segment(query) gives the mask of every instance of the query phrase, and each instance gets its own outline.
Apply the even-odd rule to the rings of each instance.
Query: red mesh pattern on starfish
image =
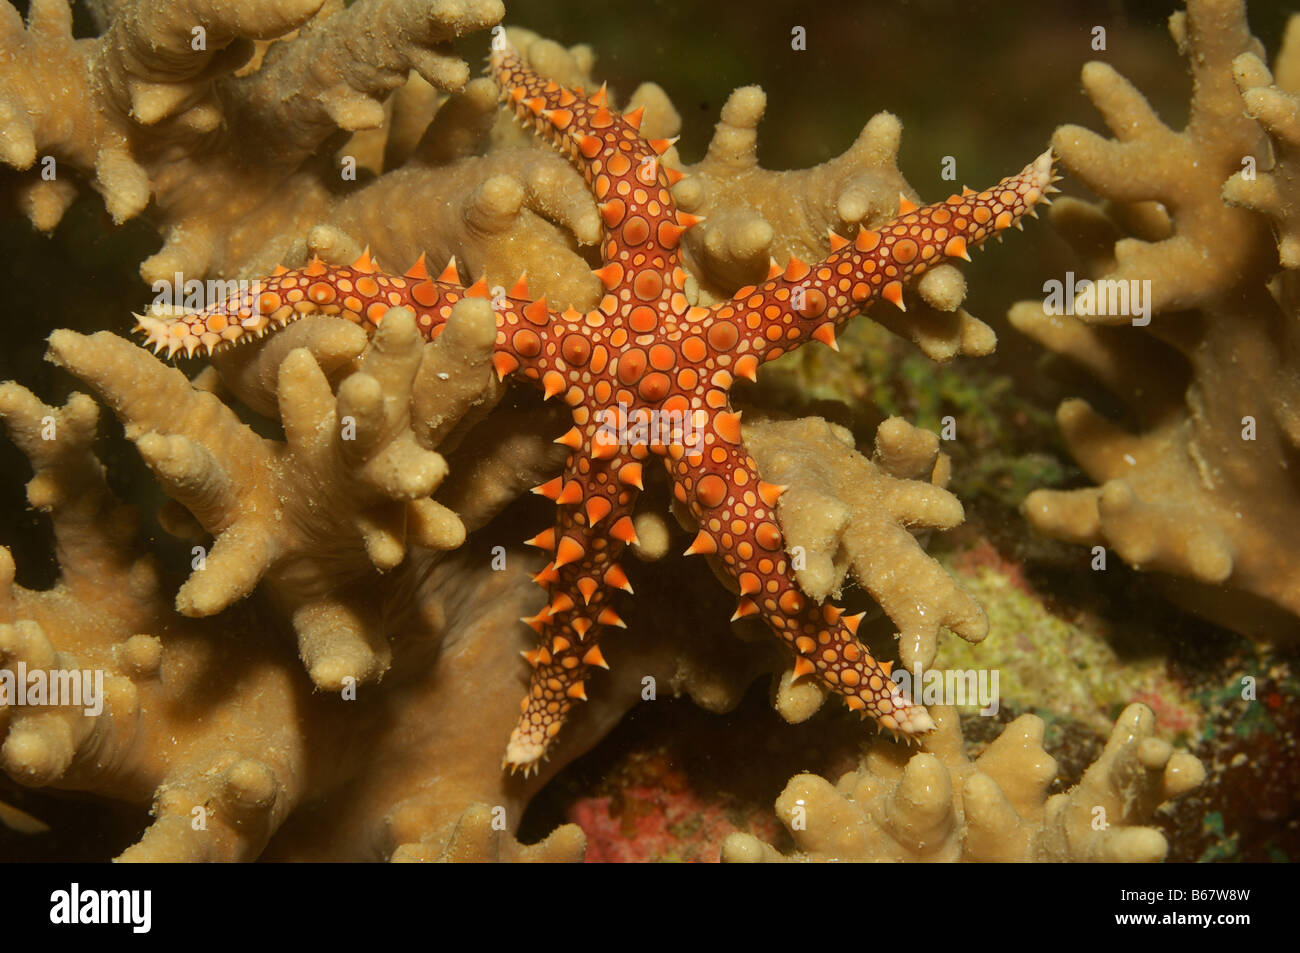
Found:
[[[585,699],[590,669],[608,666],[598,642],[603,628],[624,624],[611,604],[613,589],[632,591],[618,558],[636,537],[631,516],[647,463],[658,457],[667,469],[675,496],[696,519],[700,531],[686,554],[718,555],[741,595],[736,617],[759,614],[796,655],[796,674],[812,676],[883,727],[909,736],[931,730],[934,722],[890,679],[890,663],[877,661],[856,636],[859,619],[801,593],[787,556],[776,505],[784,488],[763,482],[745,447],[728,391],[737,376],[754,379],[759,365],[815,339],[834,347],[834,329],[880,298],[901,308],[903,284],[946,258],[968,258],[967,249],[1014,225],[1054,190],[1051,151],[986,192],[964,192],[920,209],[903,200],[898,218],[851,240],[832,235],[829,257],[811,265],[793,258],[762,282],[709,309],[689,304],[678,246],[683,232],[700,220],[677,210],[669,189],[681,176],[657,160],[672,144],[639,136],[640,111],[621,116],[610,110],[604,88],[589,97],[535,75],[510,49],[493,51],[491,69],[509,109],[573,161],[601,205],[603,266],[595,271],[607,290],[597,308],[585,314],[550,310],[544,298],[529,302],[524,282],[493,300],[498,327],[494,362],[499,375],[532,381],[550,398],[560,395],[571,411],[574,426],[557,441],[571,450],[563,473],[535,490],[557,503],[557,524],[528,541],[553,555],[536,580],[548,592],[549,604],[527,622],[539,634],[539,646],[526,654],[533,676],[504,760],[511,769],[537,765],[574,704]],[[201,313],[141,317],[140,324],[154,347],[205,353],[263,334],[306,313],[336,314],[373,331],[391,306],[411,308],[426,339],[436,337],[460,296],[490,296],[484,281],[464,289],[452,263],[436,280],[427,276],[422,258],[405,276],[382,275],[367,255],[347,269],[312,261],[302,270],[278,272],[255,289]]]

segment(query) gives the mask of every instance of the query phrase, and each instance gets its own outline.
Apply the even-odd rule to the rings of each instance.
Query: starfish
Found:
[[[891,662],[877,660],[856,635],[861,617],[803,594],[786,551],[777,508],[784,488],[764,481],[744,446],[740,415],[728,396],[736,378],[755,379],[759,366],[814,339],[835,348],[835,330],[879,298],[903,309],[904,283],[945,259],[969,259],[968,250],[1013,225],[1055,190],[1051,150],[985,192],[964,191],[924,208],[902,199],[897,218],[876,229],[860,228],[852,240],[831,233],[829,255],[814,265],[792,258],[760,284],[739,289],[731,299],[706,308],[688,302],[680,245],[683,234],[701,219],[677,210],[670,189],[684,175],[660,161],[673,142],[640,136],[642,109],[619,115],[610,108],[604,86],[591,96],[535,75],[509,47],[493,50],[489,65],[507,108],[574,162],[596,199],[603,221],[601,280],[605,293],[595,310],[555,312],[543,298],[530,300],[524,280],[493,301],[497,330],[493,362],[499,377],[526,381],[569,406],[574,426],[556,440],[570,450],[563,472],[534,491],[556,502],[557,522],[527,542],[552,554],[535,580],[548,592],[548,604],[528,622],[540,639],[525,655],[533,671],[520,718],[507,744],[503,767],[527,770],[537,767],[574,705],[585,700],[591,670],[609,667],[599,643],[603,629],[625,626],[612,603],[614,590],[633,591],[618,558],[636,538],[632,515],[649,464],[664,466],[676,499],[688,509],[699,530],[685,554],[715,556],[741,596],[732,619],[759,615],[794,654],[796,676],[810,676],[883,728],[910,737],[933,730],[934,722],[891,678]],[[367,253],[349,267],[333,267],[315,259],[299,270],[285,269],[207,309],[163,316],[140,316],[138,328],[156,350],[206,354],[262,336],[308,313],[333,314],[374,329],[393,306],[409,308],[429,341],[443,329],[456,300],[490,296],[483,278],[465,288],[453,260],[439,276],[430,277],[423,256],[403,276],[383,274]]]

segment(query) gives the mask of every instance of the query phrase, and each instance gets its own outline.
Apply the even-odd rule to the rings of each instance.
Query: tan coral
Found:
[[[706,706],[733,706],[764,660],[760,653],[729,651],[726,642],[685,629],[665,640],[663,614],[638,617],[617,650],[620,664],[554,760],[528,783],[512,780],[500,771],[500,742],[509,732],[523,680],[517,655],[530,641],[516,618],[536,609],[540,594],[528,576],[537,561],[514,550],[498,572],[490,538],[442,557],[421,549],[368,586],[363,607],[381,607],[394,655],[391,671],[379,686],[359,686],[352,702],[342,693],[312,692],[287,629],[257,594],[217,617],[187,618],[172,610],[170,592],[176,580],[141,543],[131,511],[112,498],[91,448],[98,413],[89,398],[76,394],[63,409],[48,407],[16,384],[0,386],[0,408],[11,435],[33,459],[32,503],[51,514],[62,574],[51,590],[35,592],[15,583],[9,552],[0,549],[0,664],[103,669],[108,701],[96,717],[73,708],[0,707],[0,766],[22,784],[80,790],[152,807],[154,822],[121,859],[142,861],[383,859],[404,860],[575,860],[582,856],[582,833],[568,825],[537,845],[522,847],[514,838],[527,800],[563,764],[602,737],[641,696],[648,676],[669,692],[689,692]],[[516,464],[527,466],[532,445],[525,443]]]
[[[492,807],[481,802],[470,806],[457,822],[452,832],[443,843],[423,841],[400,845],[393,855],[393,862],[581,862],[585,854],[585,839],[577,825],[563,825],[538,844],[525,846],[508,835],[503,835],[503,827],[494,820]]]
[[[494,113],[490,83],[476,80],[448,98],[437,93],[465,85],[468,68],[445,51],[445,40],[498,21],[502,11],[495,0],[440,7],[431,19],[420,4],[390,0],[347,9],[317,0],[271,7],[253,0],[227,0],[192,13],[159,14],[147,0],[112,6],[101,38],[73,41],[63,0],[38,0],[26,30],[8,7],[3,28],[18,56],[4,73],[12,89],[0,104],[0,116],[12,117],[0,139],[0,159],[28,173],[16,198],[38,228],[52,229],[76,193],[67,175],[47,182],[31,165],[49,155],[95,177],[116,219],[138,215],[150,197],[167,243],[141,267],[150,283],[211,274],[246,277],[306,258],[304,238],[313,227],[329,225],[348,249],[367,243],[387,262],[404,264],[424,251],[441,260],[456,253],[473,274],[506,283],[525,270],[552,300],[585,308],[600,292],[573,245],[595,242],[599,223],[593,203],[563,159],[500,132]],[[711,221],[691,247],[702,285],[715,297],[751,280],[773,254],[821,257],[827,228],[874,224],[894,214],[899,194],[914,195],[895,167],[900,123],[885,113],[872,120],[855,146],[833,163],[799,172],[773,173],[756,167],[753,132],[764,108],[761,90],[746,87],[729,100],[709,154],[677,188],[683,206],[707,213]],[[953,268],[936,268],[919,283],[924,305],[914,306],[905,323],[888,313],[877,318],[914,339],[934,358],[993,350],[993,332],[959,308],[965,285]],[[564,48],[514,28],[509,35],[530,65],[569,84],[588,83],[593,57],[586,47]],[[355,142],[339,155],[382,167],[373,182],[362,184],[307,160],[334,129],[374,130],[379,159],[367,159]],[[673,136],[681,122],[661,88],[647,82],[634,92],[629,103],[646,107],[646,134]],[[248,157],[230,146],[266,142],[267,155]],[[193,24],[205,29],[205,50],[191,50]],[[416,218],[389,214],[415,202],[427,213]],[[285,99],[272,94],[282,86],[300,91]],[[358,18],[379,22],[379,28],[357,29]]]
[[[900,641],[899,653],[906,667],[929,667],[935,660],[941,631],[951,631],[974,643],[988,634],[987,618],[961,586],[923,548],[924,537],[929,531],[952,528],[963,521],[962,505],[946,489],[950,464],[935,435],[893,417],[880,426],[872,459],[859,454],[848,430],[815,417],[788,420],[766,419],[756,416],[744,422],[744,439],[765,477],[786,486],[777,511],[790,552],[804,565],[795,571],[802,589],[819,602],[838,597],[856,581],[878,602]],[[766,631],[752,620],[732,620],[732,633],[746,643],[743,654],[694,638],[689,654],[675,650],[673,687],[710,711],[725,712],[738,705],[745,690],[760,672],[773,675],[773,706],[790,724],[804,721],[819,710],[827,693],[811,679],[795,679],[792,661],[783,652],[773,651]],[[667,502],[651,483],[637,518],[637,529],[648,537],[635,551],[642,561],[658,561],[687,540],[664,525]],[[670,509],[678,524],[692,536],[696,529],[688,513],[675,501]],[[729,577],[714,565],[715,576],[726,586]]]
[[[372,588],[374,601],[387,605],[399,665],[380,691],[361,687],[355,701],[312,691],[291,645],[260,604],[199,620],[180,616],[170,607],[170,574],[141,544],[131,510],[114,500],[91,448],[98,413],[89,397],[75,394],[63,409],[43,405],[22,387],[0,386],[0,409],[11,434],[33,460],[30,500],[52,518],[61,574],[52,590],[34,591],[17,584],[8,550],[0,550],[0,663],[104,671],[106,704],[95,716],[75,707],[0,707],[0,765],[20,783],[86,791],[152,807],[154,819],[141,841],[122,854],[124,860],[235,860],[255,858],[270,846],[271,856],[357,858],[399,857],[404,843],[463,859],[480,845],[499,856],[573,857],[581,848],[581,833],[566,827],[536,849],[517,850],[510,839],[533,786],[508,785],[499,770],[499,739],[508,732],[518,686],[508,676],[526,639],[501,636],[537,596],[522,567],[495,573],[481,553],[448,562],[411,559]],[[507,823],[502,847],[478,828],[473,803],[491,804]],[[593,732],[619,717],[626,700],[593,718]]]
[[[819,601],[841,595],[848,572],[879,604],[899,632],[901,660],[906,668],[929,667],[935,659],[940,629],[947,629],[975,643],[987,636],[988,623],[980,607],[924,550],[914,533],[955,527],[964,519],[961,503],[945,489],[948,459],[938,452],[938,436],[891,417],[877,429],[875,453],[870,460],[855,451],[851,434],[816,417],[797,420],[757,422],[745,428],[746,442],[766,479],[790,487],[782,497],[779,512],[787,543],[802,550],[805,566],[796,572],[802,590]]]
[[[497,0],[435,5],[389,0],[352,6],[309,0],[290,5],[238,0],[192,6],[134,0],[113,6],[101,37],[74,41],[65,0],[37,0],[25,30],[12,6],[0,9],[0,30],[16,55],[3,69],[6,91],[0,102],[0,161],[26,171],[17,199],[39,229],[52,230],[75,195],[71,176],[61,170],[52,182],[40,175],[45,156],[92,177],[117,221],[135,217],[153,197],[153,217],[167,238],[163,248],[143,263],[141,273],[150,283],[217,273],[230,277],[268,273],[280,260],[303,254],[302,238],[318,224],[354,227],[386,260],[413,259],[419,252],[468,254],[476,271],[510,241],[516,254],[513,264],[545,277],[549,260],[572,244],[526,206],[543,210],[580,234],[595,234],[594,210],[573,204],[572,192],[555,185],[562,159],[540,160],[531,152],[505,153],[473,162],[475,117],[483,115],[483,84],[472,85],[430,129],[395,183],[382,176],[368,185],[345,174],[345,154],[332,169],[316,161],[316,152],[337,129],[356,130],[385,125],[384,99],[415,73],[439,91],[459,88],[469,80],[469,67],[449,52],[447,41],[498,22],[504,11]],[[445,210],[441,218],[425,218],[416,238],[385,210],[409,205],[415,191],[428,211]],[[246,65],[257,41],[296,31],[293,36],[261,48],[265,55]],[[193,50],[191,28],[203,28],[206,49]],[[394,162],[411,146],[394,145]]]
[[[580,180],[561,158],[500,130],[489,81],[468,79],[467,67],[447,52],[445,41],[501,19],[498,0],[440,6],[430,18],[424,4],[390,0],[351,7],[309,0],[286,6],[234,0],[160,14],[148,0],[132,0],[100,11],[105,33],[95,39],[73,40],[65,0],[37,0],[26,29],[7,6],[0,27],[17,56],[3,71],[9,91],[0,102],[0,161],[27,171],[15,197],[38,229],[52,230],[77,193],[69,175],[44,179],[37,164],[48,156],[94,178],[116,220],[137,216],[153,196],[152,216],[166,237],[164,248],[144,262],[140,272],[150,283],[215,274],[250,277],[307,257],[306,236],[320,225],[335,229],[335,259],[369,245],[383,261],[404,266],[423,251],[442,262],[454,253],[472,274],[499,284],[528,271],[534,287],[562,305],[589,306],[600,293],[576,246],[596,242],[600,220]],[[895,213],[899,194],[914,195],[895,167],[900,123],[885,113],[872,120],[855,146],[831,164],[782,174],[757,168],[752,134],[764,107],[761,90],[746,87],[728,102],[709,154],[676,190],[682,205],[711,217],[690,249],[707,295],[726,294],[755,277],[772,254],[821,257],[828,229],[877,224]],[[906,322],[884,312],[877,319],[913,339],[932,357],[989,353],[996,342],[990,329],[960,309],[965,283],[946,266],[925,275]],[[514,28],[509,36],[530,65],[569,84],[589,83],[593,57],[586,47],[565,48]],[[630,105],[646,107],[646,134],[671,137],[681,122],[662,89],[648,82],[632,93]],[[340,152],[332,169],[310,160],[337,129],[374,131],[369,146],[355,139]],[[368,183],[344,175],[348,157],[380,173]],[[191,50],[193,25],[205,29],[205,50]],[[393,208],[424,208],[422,216],[392,215]],[[287,99],[274,94],[281,87],[298,91]]]
[[[382,604],[393,653],[391,671],[374,695],[363,686],[356,714],[334,695],[312,695],[291,650],[276,636],[260,601],[207,619],[188,619],[171,612],[164,588],[103,485],[101,468],[88,450],[97,414],[87,397],[75,397],[65,412],[43,406],[22,389],[10,384],[2,393],[9,428],[36,463],[32,502],[54,510],[65,579],[48,595],[11,587],[7,652],[36,664],[59,651],[63,665],[104,664],[110,672],[110,704],[103,719],[89,721],[78,713],[20,712],[10,731],[9,771],[31,783],[88,789],[134,800],[152,800],[157,819],[145,839],[123,859],[235,859],[256,856],[265,845],[271,857],[343,857],[367,851],[397,859],[575,857],[581,844],[570,831],[533,850],[520,850],[511,837],[526,788],[505,791],[491,732],[505,733],[519,672],[514,659],[527,631],[512,624],[539,596],[524,576],[492,572],[484,555],[430,565],[423,554],[375,577],[358,542],[354,570],[373,574],[349,604],[359,614]],[[139,440],[165,406],[172,436],[205,447],[198,435],[225,434],[211,451],[239,476],[241,463],[277,471],[265,454],[290,450],[244,433],[220,408],[201,420],[192,417],[195,407],[221,408],[211,394],[177,381],[150,355],[109,336],[86,338],[63,334],[54,342],[61,359],[90,375]],[[619,653],[613,683],[577,728],[576,739],[550,770],[604,733],[642,692],[645,674],[717,711],[733,707],[753,677],[776,657],[686,631],[669,639],[653,615],[637,621]],[[769,443],[797,456],[854,452],[819,421],[770,424]],[[935,470],[935,442],[903,427],[896,439],[882,438],[884,466],[897,474]],[[193,729],[185,700],[206,684],[214,667],[223,671],[221,697]],[[519,443],[502,491],[487,493],[489,501],[509,500],[521,490],[518,466],[531,464],[537,441]],[[373,358],[393,342],[379,336],[340,383],[340,395],[376,369]],[[479,808],[457,821],[469,802],[495,792],[508,826],[485,825]],[[462,356],[458,376],[437,383],[452,407],[476,390],[460,381],[472,364]],[[277,393],[287,422],[303,415],[303,392],[284,378]],[[309,467],[283,468],[286,495],[299,498],[316,482]],[[300,537],[282,540],[306,567],[320,558],[307,522]],[[455,339],[472,301],[434,345],[405,365],[404,375]],[[200,836],[190,825],[194,808],[214,806],[213,836]],[[102,568],[125,563],[115,547],[138,554],[127,585]],[[330,822],[322,826],[312,805],[330,793]],[[168,477],[167,490],[192,502],[192,486]],[[398,313],[383,326],[390,339],[409,331]],[[42,441],[39,432],[49,416],[64,440]],[[285,357],[286,369],[311,359],[302,347]],[[160,733],[185,740],[181,748],[150,741]],[[270,577],[262,590],[277,604],[279,580]],[[138,717],[139,710],[178,712],[177,717]],[[257,613],[262,634],[254,642],[248,627]],[[107,763],[86,759],[88,751],[109,752]],[[219,631],[244,633],[211,646]],[[500,724],[475,712],[481,706],[504,719]],[[323,744],[336,754],[325,759],[312,754]],[[88,611],[101,621],[88,628],[82,620]]]
[[[973,643],[988,635],[986,615],[953,577],[925,552],[921,536],[932,530],[951,529],[965,517],[960,502],[945,489],[951,467],[934,434],[914,427],[895,417],[879,425],[872,459],[857,453],[851,433],[818,417],[791,420],[745,419],[745,442],[765,478],[787,487],[780,500],[778,514],[802,590],[818,602],[839,598],[852,581],[860,584],[880,606],[899,640],[898,653],[906,669],[930,667],[935,660],[941,631],[950,631]],[[796,679],[792,662],[782,659],[773,684],[773,704],[789,723],[802,722],[818,711],[827,693],[811,679]],[[734,689],[709,692],[711,710],[727,710],[739,702],[739,693]],[[737,636],[752,642],[767,638],[750,619],[733,622]],[[676,503],[672,509],[682,527],[694,532],[690,516]],[[637,532],[644,526],[656,537],[664,532],[644,511]],[[667,544],[637,553],[643,559],[661,559]],[[727,575],[715,567],[715,574],[726,585]],[[690,692],[699,703],[702,692],[694,686]]]
[[[32,501],[78,500],[54,519],[64,576],[49,594],[4,585],[3,647],[13,657],[102,665],[111,673],[110,717],[92,723],[71,712],[6,712],[6,768],[15,778],[154,804],[156,823],[127,859],[577,858],[581,835],[567,827],[532,849],[513,840],[524,803],[542,781],[606,732],[639,696],[645,676],[714,710],[726,709],[775,658],[685,630],[657,640],[655,609],[633,624],[602,699],[594,699],[566,747],[532,784],[510,787],[499,772],[499,742],[509,732],[527,631],[514,620],[538,607],[513,549],[508,572],[491,570],[483,538],[447,556],[434,553],[482,526],[556,465],[550,418],[532,405],[502,406],[484,360],[486,322],[470,303],[432,347],[403,349],[409,327],[395,312],[369,347],[356,327],[308,318],[266,342],[231,352],[191,383],[113,336],[56,333],[52,353],[109,402],[170,495],[168,527],[218,536],[205,568],[182,591],[181,608],[218,616],[181,617],[170,606],[173,584],[125,529],[87,445],[95,414],[84,396],[59,412],[7,387],[5,417],[37,468]],[[146,278],[252,275],[316,252],[334,262],[357,255],[366,241],[389,264],[456,254],[472,275],[508,282],[527,269],[534,289],[578,305],[598,287],[579,248],[597,233],[594,206],[572,169],[500,123],[487,83],[472,80],[441,43],[497,21],[496,2],[269,5],[246,0],[164,5],[135,0],[99,5],[102,36],[72,41],[63,3],[37,0],[26,30],[6,6],[2,27],[16,57],[5,65],[0,159],[26,171],[20,200],[38,228],[52,229],[73,195],[69,176],[44,184],[32,163],[46,153],[93,178],[115,218],[130,218],[149,200],[167,243],[141,269]],[[847,512],[830,530],[792,509],[782,519],[810,552],[808,584],[838,590],[849,562],[905,632],[913,657],[931,658],[938,625],[981,635],[979,610],[924,556],[909,529],[949,526],[961,518],[932,439],[891,423],[869,462],[812,422],[793,422],[773,440],[772,465],[820,453],[842,462],[875,496],[829,474],[791,475],[792,496]],[[898,121],[878,116],[844,157],[819,169],[774,174],[750,161],[762,93],[742,89],[724,111],[715,147],[678,188],[710,216],[714,248],[691,246],[700,295],[727,294],[770,254],[822,257],[825,228],[889,218],[908,189],[895,167]],[[931,357],[988,352],[993,333],[959,309],[965,286],[951,269],[934,269],[911,306],[906,327]],[[591,51],[510,35],[537,69],[568,82],[590,82]],[[648,83],[634,93],[648,134],[673,136],[680,122],[662,90]],[[349,710],[337,695],[311,691],[293,648],[292,629],[319,685],[388,673]],[[229,408],[236,398],[285,428],[286,441],[257,437]],[[918,571],[927,585],[894,579],[866,550],[874,540]],[[644,558],[662,556],[670,538],[663,518],[643,513]],[[82,442],[44,446],[32,436],[45,415]],[[349,154],[377,175],[369,184],[342,181],[337,162]],[[206,26],[210,55],[189,55],[190,20]],[[216,805],[210,837],[189,825],[195,806]],[[355,134],[331,163],[317,153],[341,129]],[[356,419],[360,441],[342,438],[343,417]],[[780,703],[787,717],[821,697]],[[924,600],[926,622],[912,614],[905,600]],[[806,693],[786,676],[781,698]],[[363,15],[382,28],[356,30]],[[763,222],[780,238],[760,241]]]
[[[1172,574],[1168,590],[1185,604],[1243,632],[1283,637],[1300,631],[1300,565],[1288,528],[1300,524],[1300,478],[1291,464],[1300,445],[1300,393],[1296,384],[1300,336],[1286,282],[1268,283],[1277,266],[1276,250],[1263,217],[1223,201],[1224,181],[1242,169],[1243,158],[1269,155],[1264,129],[1243,107],[1232,70],[1257,62],[1258,44],[1248,32],[1243,5],[1235,0],[1194,0],[1169,23],[1174,37],[1191,62],[1194,85],[1189,124],[1177,133],[1162,124],[1138,92],[1108,66],[1093,63],[1084,69],[1084,86],[1117,135],[1111,141],[1072,125],[1059,129],[1053,142],[1067,170],[1113,202],[1109,216],[1075,201],[1058,203],[1052,219],[1080,250],[1099,280],[1150,281],[1151,324],[1132,326],[1130,314],[1071,316],[1047,313],[1043,302],[1020,302],[1009,315],[1014,326],[1086,368],[1128,403],[1135,426],[1115,424],[1079,399],[1063,402],[1057,415],[1068,445],[1096,488],[1034,492],[1024,506],[1034,527],[1072,542],[1109,546],[1136,568]],[[1225,189],[1230,197],[1247,198],[1238,181]]]
[[[687,237],[686,246],[703,294],[711,298],[726,297],[740,286],[762,281],[771,260],[785,261],[791,256],[818,261],[825,253],[828,230],[843,234],[860,226],[873,227],[896,216],[900,197],[917,198],[895,166],[902,124],[888,112],[876,115],[864,128],[856,141],[843,155],[815,168],[784,172],[761,169],[757,161],[757,128],[766,106],[766,96],[758,86],[736,89],[727,101],[704,160],[683,170],[689,175],[673,189],[681,208],[707,220]],[[921,301],[909,304],[905,320],[894,310],[873,309],[872,318],[917,344],[931,359],[946,360],[957,354],[985,355],[993,351],[997,339],[991,328],[959,307],[966,291],[962,275],[950,265],[941,265],[926,273],[916,285]]]
[[[1275,64],[1276,77],[1269,70],[1260,56],[1252,52],[1240,54],[1233,62],[1234,78],[1241,91],[1247,113],[1260,122],[1272,139],[1273,151],[1271,169],[1264,156],[1252,157],[1255,161],[1253,169],[1237,171],[1224,186],[1224,199],[1267,214],[1273,220],[1278,239],[1279,260],[1285,269],[1300,268],[1300,212],[1296,208],[1295,198],[1300,192],[1300,122],[1296,113],[1300,102],[1300,16],[1291,16]]]
[[[403,561],[409,542],[435,549],[450,549],[463,542],[465,529],[453,512],[428,498],[447,473],[444,459],[418,442],[411,421],[411,394],[424,354],[412,315],[400,311],[389,318],[334,395],[321,368],[306,348],[290,351],[279,368],[277,394],[286,443],[261,439],[212,394],[194,389],[181,373],[158,363],[129,343],[104,331],[88,338],[64,330],[51,335],[51,358],[95,386],[124,421],[128,434],[165,488],[216,539],[176,598],[177,610],[189,616],[212,616],[248,595],[264,577],[297,632],[304,661],[321,688],[339,689],[349,678],[364,682],[384,672],[390,658],[379,621],[359,612],[345,594],[374,570],[389,571]],[[467,379],[472,392],[486,386],[485,355],[492,338],[479,335],[476,347],[441,359],[462,367],[456,379],[445,383],[426,373],[419,379],[454,407]],[[456,349],[462,335],[455,334],[430,351]],[[484,320],[483,314],[462,310],[459,321]]]
[[[63,409],[48,408],[15,384],[0,387],[0,409],[14,438],[31,457],[36,471],[28,491],[33,505],[51,513],[62,573],[54,589],[35,593],[13,583],[14,565],[7,551],[0,551],[0,653],[6,666],[104,670],[106,702],[97,716],[72,707],[46,708],[11,706],[0,713],[4,728],[3,765],[7,773],[24,784],[91,788],[106,796],[143,801],[188,791],[193,805],[211,804],[213,817],[203,849],[183,851],[187,857],[251,856],[299,793],[304,754],[297,730],[285,717],[294,704],[292,670],[265,664],[272,647],[216,638],[217,626],[175,618],[166,605],[159,566],[135,541],[135,516],[108,493],[102,468],[90,450],[98,414],[92,400],[76,394]],[[186,695],[205,682],[219,669],[219,688],[208,697]]]
[[[1198,759],[1153,736],[1154,717],[1147,707],[1134,703],[1121,714],[1100,757],[1070,791],[1049,796],[1047,792],[1057,773],[1057,764],[1042,746],[1044,724],[1037,716],[1025,715],[1012,722],[977,759],[965,755],[957,712],[951,707],[932,708],[939,729],[922,741],[919,753],[882,739],[870,747],[858,769],[847,773],[834,785],[814,774],[794,776],[776,802],[777,814],[794,839],[797,851],[787,857],[749,834],[731,834],[722,848],[723,861],[830,861],[991,862],[1057,861],[1152,862],[1162,860],[1168,848],[1162,833],[1142,825],[1165,802],[1196,788],[1206,775]]]

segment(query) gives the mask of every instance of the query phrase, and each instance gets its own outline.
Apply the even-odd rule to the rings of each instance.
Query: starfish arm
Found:
[[[486,282],[481,280],[466,288],[461,283],[453,260],[436,279],[429,276],[422,257],[402,276],[381,273],[367,252],[349,266],[330,266],[316,258],[300,269],[278,269],[270,276],[233,288],[229,295],[206,308],[178,309],[137,316],[136,331],[145,334],[145,345],[171,356],[181,350],[188,356],[207,356],[262,337],[312,313],[339,317],[361,325],[368,334],[373,334],[386,313],[395,306],[412,310],[424,339],[435,340],[445,326],[453,304],[464,297],[491,297]],[[544,343],[553,317],[543,300],[531,301],[517,293],[492,298],[498,329],[494,360],[499,375],[516,374],[538,385],[547,367]],[[521,280],[514,291],[526,291]]]
[[[611,317],[620,314],[633,329],[644,326],[642,333],[653,331],[657,319],[683,314],[688,307],[684,291],[686,272],[681,268],[680,240],[683,233],[702,219],[678,211],[669,189],[680,174],[663,165],[660,156],[672,146],[670,139],[647,140],[640,135],[640,109],[622,116],[610,110],[604,88],[589,97],[542,78],[524,65],[517,52],[510,47],[492,53],[491,71],[501,89],[501,99],[524,123],[568,157],[585,178],[597,202],[602,220],[602,267],[596,271],[606,290],[600,309]]]
[[[834,331],[879,298],[903,308],[903,286],[930,267],[952,258],[968,259],[968,250],[1015,225],[1053,190],[1053,156],[1050,149],[1015,175],[1009,176],[990,189],[977,193],[968,190],[919,209],[904,200],[898,217],[875,230],[861,230],[854,241],[835,240],[836,247],[829,256],[812,266],[792,257],[784,270],[775,265],[767,282],[739,289],[731,301],[715,306],[709,325],[727,322],[735,328],[735,358],[740,373],[750,377],[759,365],[816,338],[834,346]]]
[[[890,677],[890,664],[877,661],[856,635],[860,616],[848,616],[831,603],[819,605],[802,593],[795,579],[777,517],[776,504],[784,488],[761,481],[755,463],[741,444],[739,424],[726,419],[719,425],[716,420],[705,432],[703,453],[690,450],[666,462],[676,498],[688,507],[700,529],[687,554],[716,554],[741,595],[734,619],[759,614],[796,655],[795,675],[812,675],[828,690],[842,696],[849,707],[873,718],[882,728],[910,735],[931,731],[934,724],[925,708],[912,701]]]
[[[570,455],[564,473],[534,490],[558,503],[556,525],[527,542],[552,552],[552,560],[534,579],[548,591],[548,603],[536,616],[523,620],[539,633],[539,645],[524,655],[532,667],[529,690],[522,703],[520,719],[509,740],[503,763],[512,770],[535,768],[576,702],[586,700],[585,683],[593,667],[609,668],[597,643],[604,627],[624,625],[610,604],[613,589],[632,591],[618,560],[627,544],[635,540],[631,512],[641,486],[641,463],[630,454],[615,448],[612,455],[597,459],[590,444]]]

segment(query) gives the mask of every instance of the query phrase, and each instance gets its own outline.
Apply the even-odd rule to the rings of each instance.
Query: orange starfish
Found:
[[[672,143],[640,137],[641,109],[620,116],[609,108],[604,87],[590,98],[535,75],[509,48],[493,52],[490,68],[510,109],[575,163],[598,201],[604,227],[600,278],[607,292],[594,311],[556,314],[543,299],[529,300],[523,282],[494,303],[498,328],[494,361],[499,376],[526,380],[570,406],[574,426],[557,441],[571,450],[564,472],[535,490],[557,503],[557,523],[528,542],[554,555],[535,580],[549,592],[548,605],[528,622],[541,638],[530,653],[531,684],[504,758],[510,769],[535,767],[576,702],[584,700],[590,670],[608,667],[598,641],[603,628],[624,625],[611,603],[612,590],[632,591],[618,558],[636,536],[631,516],[647,463],[657,459],[666,467],[674,495],[696,519],[699,531],[686,554],[716,554],[741,593],[734,618],[759,614],[795,654],[795,674],[811,676],[884,728],[914,736],[934,727],[926,708],[909,699],[890,677],[891,663],[876,660],[856,635],[860,618],[802,594],[787,556],[776,506],[784,488],[764,482],[743,443],[739,412],[732,409],[728,393],[737,376],[753,380],[760,365],[815,339],[835,347],[834,330],[880,297],[902,308],[904,283],[947,257],[968,259],[967,249],[1016,224],[1054,189],[1050,149],[1017,174],[978,194],[969,190],[920,209],[904,199],[897,218],[876,230],[861,229],[852,241],[832,235],[830,255],[814,265],[792,258],[760,285],[740,289],[731,300],[707,308],[690,305],[678,243],[697,218],[677,211],[670,189],[683,175],[658,159]],[[348,269],[313,260],[301,270],[279,269],[254,292],[243,292],[202,312],[139,320],[154,349],[208,353],[283,326],[305,313],[337,314],[373,330],[391,307],[409,307],[427,339],[437,336],[460,297],[489,297],[485,280],[464,288],[452,262],[438,278],[429,277],[422,258],[403,276],[384,275],[365,254]]]

